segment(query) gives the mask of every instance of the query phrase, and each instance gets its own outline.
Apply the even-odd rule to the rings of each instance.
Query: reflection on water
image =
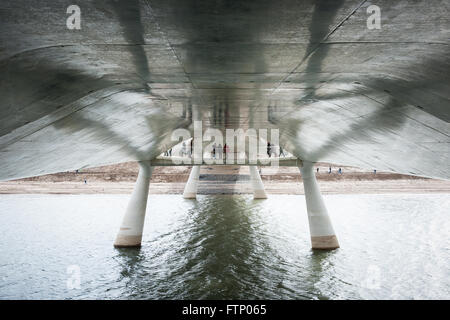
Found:
[[[126,195],[0,195],[0,298],[53,299],[105,298],[122,299],[333,299],[450,298],[450,249],[448,213],[450,195],[437,195],[332,195],[325,197],[342,247],[334,251],[314,251],[310,249],[306,210],[303,196],[272,195],[266,200],[253,200],[251,196],[199,196],[197,200],[187,200],[178,195],[150,195],[142,249],[114,249],[112,244],[128,199]],[[67,272],[67,266],[78,265],[80,272],[80,289],[68,289],[67,282],[74,275]]]

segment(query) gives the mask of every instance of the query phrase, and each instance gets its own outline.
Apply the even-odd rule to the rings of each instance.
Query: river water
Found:
[[[112,245],[128,200],[128,195],[0,195],[0,299],[360,299],[450,299],[450,194],[405,195],[393,194],[389,195],[329,195],[324,197],[342,248],[333,251],[323,252],[311,250],[304,197],[296,195],[272,195],[266,200],[253,200],[251,195],[218,196],[199,195],[197,200],[187,200],[178,195],[150,195],[149,200],[142,249],[115,249]]]

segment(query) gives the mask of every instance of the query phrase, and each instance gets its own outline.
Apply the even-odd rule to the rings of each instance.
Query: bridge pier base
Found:
[[[147,204],[150,180],[153,169],[151,166],[150,161],[139,161],[139,172],[135,186],[122,221],[121,226],[114,243],[114,247],[140,247],[141,243],[144,224]]]
[[[184,192],[183,194],[183,198],[188,199],[195,199],[196,197],[199,179],[200,166],[196,165],[198,166],[193,166],[190,173],[189,178],[185,186]]]
[[[317,183],[314,171],[314,164],[311,162],[303,161],[303,165],[299,167],[302,177],[305,193],[305,194],[311,239],[312,249],[334,249],[339,248],[339,244],[325,205]]]
[[[259,173],[257,167],[258,166],[249,166],[251,183],[253,188],[254,199],[267,199],[267,195]]]

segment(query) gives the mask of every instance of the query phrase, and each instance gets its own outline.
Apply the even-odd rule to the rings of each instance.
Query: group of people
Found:
[[[267,153],[269,157],[269,159],[272,155],[272,153],[275,157],[277,156],[276,147],[268,141],[267,144]],[[281,157],[282,154],[284,158],[286,156],[283,149],[282,148],[281,146],[282,145],[278,146],[279,150],[278,156]]]
[[[227,154],[229,154],[229,146],[225,143],[223,147],[222,146],[221,144],[218,145],[217,146],[215,142],[212,147],[211,153],[211,157],[214,159],[222,159],[227,158]]]
[[[222,146],[222,144],[218,144],[214,143],[212,147],[211,154],[212,159],[225,159],[230,152],[229,147],[226,143]],[[285,153],[281,146],[278,146],[279,152],[277,153],[276,146],[267,141],[267,154],[270,158],[272,155],[282,157],[280,156],[286,157]],[[185,141],[182,143],[182,147],[180,151],[180,157],[187,156],[192,157],[193,151],[193,139],[190,139],[189,148]],[[172,147],[164,152],[164,156],[172,156]]]
[[[328,172],[330,175],[332,172],[332,170],[330,165]],[[342,174],[342,170],[340,167],[338,170],[338,174]],[[319,172],[319,168],[317,168],[317,172]]]
[[[164,156],[171,156],[172,154],[172,148],[169,149],[164,152]]]
[[[221,159],[229,153],[229,147],[226,143],[222,148],[222,144],[217,145],[214,142],[213,147],[211,153],[211,157],[214,159]],[[187,156],[192,158],[193,150],[193,139],[191,139],[189,146],[184,142],[182,143],[182,147],[179,153],[181,157]],[[172,148],[170,148],[170,149],[164,152],[164,156],[172,156]]]
[[[193,151],[193,139],[191,139],[189,149],[187,149],[186,142],[183,141],[182,146],[182,148],[180,152],[180,156],[182,156],[182,157],[186,155],[187,156],[192,157]]]
[[[226,158],[227,154],[229,154],[229,146],[225,143],[223,147],[222,144],[218,144],[218,146],[215,142],[212,147],[211,153],[211,157],[214,159],[222,159]],[[192,157],[193,151],[193,139],[191,139],[189,147],[187,147],[186,142],[182,142],[182,147],[180,151],[180,156],[187,156]],[[171,150],[170,148],[170,153],[165,152],[165,155],[171,156]]]

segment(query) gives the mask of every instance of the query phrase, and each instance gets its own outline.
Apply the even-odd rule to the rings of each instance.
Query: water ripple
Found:
[[[255,202],[251,196],[198,196],[198,200],[187,200],[177,195],[150,196],[142,246],[140,249],[114,249],[112,244],[129,196],[111,195],[4,195],[0,196],[0,299],[263,299],[450,299],[450,249],[448,209],[450,204],[450,195],[332,195],[325,198],[341,243],[341,249],[328,252],[311,250],[305,204],[302,196],[271,195],[269,199]],[[67,267],[73,265],[80,268],[80,289],[69,289]]]

